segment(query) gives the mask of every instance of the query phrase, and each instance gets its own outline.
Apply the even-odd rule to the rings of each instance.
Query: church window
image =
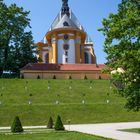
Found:
[[[49,53],[46,53],[45,58],[45,63],[48,64],[49,62]]]
[[[66,33],[64,36],[65,41],[66,40],[70,39],[69,38],[69,37]]]
[[[65,51],[65,56],[68,56],[68,51]]]
[[[65,21],[63,24],[65,26],[69,26],[68,22]]]
[[[85,59],[85,63],[88,64],[89,62],[89,56],[87,52],[85,52],[84,55]]]
[[[68,63],[68,58],[65,58],[65,63]]]

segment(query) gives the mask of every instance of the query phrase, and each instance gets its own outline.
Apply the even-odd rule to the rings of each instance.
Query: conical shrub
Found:
[[[52,117],[50,117],[48,122],[47,127],[49,129],[53,129],[53,121]]]
[[[85,75],[84,79],[87,80],[88,79],[86,75]]]
[[[37,79],[40,79],[40,76],[38,74]]]
[[[23,130],[21,122],[18,116],[16,116],[11,127],[11,132],[15,133],[19,133],[24,131]]]
[[[53,79],[56,79],[56,76],[54,74]]]
[[[59,131],[60,130],[65,130],[65,129],[62,122],[61,118],[58,114],[57,119],[55,124],[55,128],[54,126],[55,130]]]

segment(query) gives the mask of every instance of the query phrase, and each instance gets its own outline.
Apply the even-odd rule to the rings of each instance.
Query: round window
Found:
[[[69,38],[69,37],[66,33],[64,36],[65,41],[66,40],[70,39]]]

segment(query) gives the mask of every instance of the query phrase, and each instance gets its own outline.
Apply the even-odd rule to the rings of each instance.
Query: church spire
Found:
[[[62,0],[62,5],[61,12],[61,16],[65,15],[66,14],[68,16],[70,16],[69,8],[68,4],[68,0]]]

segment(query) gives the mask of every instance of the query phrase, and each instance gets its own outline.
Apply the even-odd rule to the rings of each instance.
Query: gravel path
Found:
[[[66,126],[66,129],[69,130],[69,127],[71,131],[75,131],[91,134],[97,135],[109,138],[112,138],[116,140],[140,140],[140,134],[135,133],[131,133],[127,132],[117,131],[120,129],[125,129],[136,128],[140,128],[140,122],[130,122],[126,123],[114,123],[98,124],[92,124],[76,125]]]

